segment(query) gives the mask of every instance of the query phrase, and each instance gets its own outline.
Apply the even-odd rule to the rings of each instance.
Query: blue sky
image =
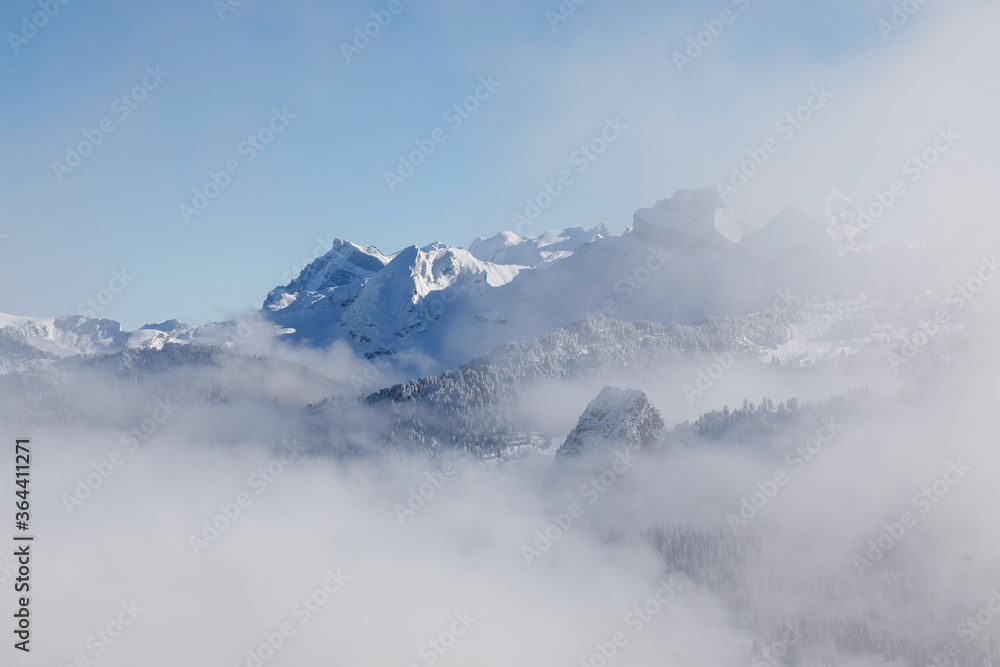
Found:
[[[923,148],[941,125],[961,121],[964,141],[884,223],[886,238],[908,230],[918,239],[963,241],[980,227],[952,225],[947,236],[936,235],[928,212],[947,195],[965,201],[993,180],[987,170],[969,179],[970,165],[990,162],[972,146],[995,146],[991,121],[992,82],[965,98],[975,67],[995,72],[990,50],[966,55],[968,29],[996,27],[988,2],[927,3],[886,39],[877,24],[892,13],[892,1],[721,0],[708,3],[587,0],[553,30],[545,12],[558,10],[558,0],[514,0],[505,3],[400,0],[401,11],[348,63],[340,47],[390,2],[243,1],[221,16],[211,0],[170,2],[49,0],[59,11],[25,41],[11,39],[40,8],[37,0],[11,0],[0,9],[4,43],[0,49],[0,188],[0,312],[37,316],[73,313],[123,269],[135,279],[100,313],[131,328],[172,317],[202,324],[254,306],[328,236],[376,245],[386,252],[437,241],[465,247],[477,236],[513,228],[511,218],[569,163],[577,148],[597,137],[610,117],[628,126],[524,233],[605,222],[618,234],[630,223],[632,212],[682,188],[712,187],[745,152],[773,132],[774,121],[804,103],[812,85],[826,84],[836,95],[731,203],[734,211],[761,223],[791,203],[836,188],[862,202],[898,169],[909,147]],[[393,192],[384,175],[439,127],[447,139]],[[679,72],[672,55],[726,9],[732,20],[699,57]],[[232,160],[240,169],[204,210],[186,222],[179,209]],[[69,173],[52,167],[104,121],[115,128]],[[455,128],[443,116],[491,76],[499,85]],[[245,140],[269,126],[275,109],[293,116],[250,163]],[[139,90],[125,118],[121,99],[145,79],[150,90]],[[146,72],[157,66],[165,74],[157,84]]]

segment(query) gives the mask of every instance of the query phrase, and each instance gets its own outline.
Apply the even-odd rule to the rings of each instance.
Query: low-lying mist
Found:
[[[72,369],[59,384],[79,409],[54,427],[8,422],[7,429],[32,438],[35,550],[33,596],[37,664],[173,665],[182,663],[242,665],[303,665],[328,660],[359,665],[502,664],[679,665],[828,664],[831,650],[929,664],[955,644],[962,666],[996,658],[996,628],[985,622],[1000,584],[1000,540],[991,528],[998,504],[994,353],[960,353],[916,390],[894,391],[891,372],[810,374],[765,367],[749,392],[750,360],[739,361],[702,405],[688,405],[681,388],[703,362],[574,387],[554,381],[528,389],[518,410],[532,404],[555,448],[601,384],[641,385],[664,415],[667,429],[749,394],[779,402],[797,396],[805,405],[787,425],[749,428],[739,438],[663,438],[648,448],[612,447],[571,463],[545,454],[519,459],[473,457],[445,446],[429,453],[383,446],[370,458],[335,457],[310,450],[301,430],[298,407],[344,381],[284,364],[251,372],[246,362],[169,370],[130,385],[96,368]],[[840,403],[826,400],[863,384],[881,386]],[[238,387],[243,391],[206,396],[204,387]],[[26,389],[9,384],[10,401],[23,403]],[[15,576],[8,556],[3,578]],[[341,428],[364,430],[356,419]]]

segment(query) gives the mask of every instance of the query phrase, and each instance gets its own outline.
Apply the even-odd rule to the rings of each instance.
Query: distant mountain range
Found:
[[[761,228],[731,214],[714,190],[683,190],[635,213],[632,226],[617,237],[603,224],[590,229],[572,228],[526,238],[508,231],[473,241],[467,250],[435,243],[387,254],[376,248],[340,240],[289,283],[271,290],[258,313],[198,327],[171,320],[127,332],[115,321],[75,316],[28,318],[0,314],[0,372],[31,372],[68,358],[133,349],[160,349],[168,343],[216,345],[237,350],[248,341],[279,340],[298,346],[323,348],[342,340],[364,358],[397,358],[405,350],[422,358],[422,368],[452,369],[502,344],[535,338],[590,315],[601,314],[622,320],[693,324],[707,317],[728,317],[810,303],[812,324],[823,323],[813,336],[800,321],[794,349],[775,350],[782,358],[808,360],[838,347],[850,354],[862,343],[885,344],[884,331],[913,325],[889,312],[905,299],[941,300],[950,280],[972,271],[984,249],[926,250],[895,244],[873,249],[867,245],[867,231],[857,208],[839,192],[789,208]],[[814,344],[802,345],[811,334]]]

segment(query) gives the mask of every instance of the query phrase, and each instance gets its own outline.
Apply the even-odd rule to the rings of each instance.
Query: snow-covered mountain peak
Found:
[[[297,329],[302,323],[301,313],[314,310],[319,303],[324,302],[327,308],[333,305],[345,307],[351,303],[366,281],[390,262],[392,258],[373,246],[361,245],[336,239],[327,253],[308,264],[299,275],[286,285],[277,287],[268,294],[262,308],[272,315],[283,313],[275,320],[286,326]]]
[[[366,278],[382,268],[391,261],[391,256],[387,256],[374,246],[360,245],[336,239],[328,252],[305,267],[297,278],[289,284],[289,291],[320,291],[326,288],[343,286]]]
[[[272,304],[268,317],[296,338],[310,340],[314,344],[324,345],[337,338],[347,338],[364,355],[385,354],[394,342],[411,333],[426,335],[428,319],[438,319],[446,306],[462,299],[476,299],[495,288],[509,283],[524,267],[496,265],[481,261],[465,250],[433,242],[425,247],[410,246],[399,251],[382,267],[365,275],[360,273],[355,281],[330,289],[326,293],[286,294],[283,301]]]
[[[683,189],[678,191],[670,198],[657,201],[654,207],[640,209],[634,213],[631,235],[644,241],[673,248],[686,248],[691,249],[704,246],[724,247],[741,241],[746,232],[757,230],[753,224],[736,216],[726,209],[722,199],[714,189],[689,190]]]
[[[470,244],[468,251],[477,258],[483,261],[495,264],[527,266],[533,268],[541,267],[570,255],[578,248],[597,239],[610,237],[614,234],[603,223],[590,229],[578,227],[549,231],[537,237],[523,237],[509,231],[501,232],[490,238],[479,237]]]
[[[869,250],[867,227],[871,226],[864,221],[863,215],[850,199],[835,189],[823,196],[790,206],[769,221],[764,229],[752,238],[753,244],[775,255],[792,250],[807,250],[843,254],[847,252]]]
[[[520,270],[520,266],[501,266],[479,260],[467,250],[447,246],[440,243],[435,243],[419,249],[414,247],[402,252],[397,259],[410,266],[414,285],[413,304],[433,292],[446,289],[462,280],[471,279],[474,283],[484,279],[489,286],[496,287],[510,282]]]
[[[659,412],[651,403],[643,391],[606,386],[588,405],[574,429],[557,452],[557,457],[574,457],[596,451],[618,447],[638,448],[655,440],[664,430],[664,422]]]
[[[498,263],[514,263],[506,261],[506,256],[509,249],[516,247],[528,241],[531,237],[523,237],[511,231],[502,231],[491,237],[478,237],[468,246],[468,251],[480,260]]]

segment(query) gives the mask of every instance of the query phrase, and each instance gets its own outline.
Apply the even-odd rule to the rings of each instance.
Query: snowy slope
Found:
[[[482,261],[497,264],[516,265],[537,268],[569,256],[581,246],[597,239],[612,237],[612,233],[604,224],[589,229],[579,227],[547,232],[539,237],[523,237],[509,231],[501,232],[490,238],[477,237],[467,250],[474,256]]]

